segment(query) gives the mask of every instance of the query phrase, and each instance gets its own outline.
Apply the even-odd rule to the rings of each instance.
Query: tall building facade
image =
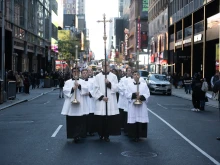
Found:
[[[55,14],[57,14],[57,1],[55,0],[5,0],[5,6],[3,6],[5,10],[4,17],[5,15],[5,28],[5,42],[5,46],[4,50],[5,54],[5,68],[7,70],[12,70],[21,72],[30,71],[38,72],[41,69],[49,71],[53,70],[51,63],[52,60],[56,58],[56,52],[52,53],[50,49],[51,47],[51,36],[53,36],[56,40],[57,36],[57,28],[53,27],[51,23],[52,19],[52,9]],[[4,54],[1,54],[2,57]]]
[[[192,76],[196,73],[201,72],[202,77],[206,77],[207,81],[210,82],[210,79],[217,69],[219,72],[219,27],[220,21],[219,4],[219,0],[187,0],[189,1],[172,0],[169,4],[169,47],[170,63],[174,65],[173,72],[179,73],[181,75],[188,73]]]
[[[150,63],[149,68],[150,66],[149,71],[155,73],[161,73],[168,72],[168,4],[170,0],[149,0],[149,18],[148,16],[149,22],[149,52],[150,56],[149,61]]]

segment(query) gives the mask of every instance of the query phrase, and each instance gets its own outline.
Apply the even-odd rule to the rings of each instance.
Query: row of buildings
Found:
[[[41,68],[45,71],[50,72],[55,70],[55,61],[59,58],[58,45],[58,34],[60,30],[68,30],[81,40],[82,36],[87,36],[88,34],[85,21],[85,0],[0,0],[0,26],[1,30],[0,37],[2,42],[0,48],[1,56],[0,60],[1,78],[4,79],[3,73],[8,70],[12,70],[20,72],[31,71],[38,72]]]
[[[210,80],[211,76],[214,75],[215,71],[219,71],[219,35],[220,15],[219,0],[119,0],[119,9],[120,17],[115,19],[115,27],[114,40],[116,47],[120,48],[122,54],[124,59],[136,59],[136,55],[139,49],[140,54],[139,57],[142,62],[144,68],[154,73],[162,73],[166,72],[177,73],[181,76],[188,72],[192,77],[196,73],[200,72],[202,76]],[[138,45],[140,42],[140,47],[138,50]],[[139,24],[141,24],[141,29],[139,28]]]

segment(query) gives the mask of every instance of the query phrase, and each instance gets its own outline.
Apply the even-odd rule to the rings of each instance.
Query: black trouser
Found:
[[[196,93],[194,91],[192,94],[192,101],[194,108],[199,109],[200,107],[200,99],[197,95],[196,97]]]

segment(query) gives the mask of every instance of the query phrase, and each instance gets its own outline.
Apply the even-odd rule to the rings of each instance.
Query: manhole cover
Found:
[[[153,157],[157,157],[157,154],[152,152],[141,152],[129,151],[125,151],[120,154],[126,157],[133,157],[146,158]]]

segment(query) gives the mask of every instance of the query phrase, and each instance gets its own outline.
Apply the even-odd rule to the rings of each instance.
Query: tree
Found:
[[[73,35],[71,31],[67,30],[59,30],[58,35],[58,48],[59,54],[62,54],[63,59],[65,59],[66,60],[68,64],[70,64],[70,60],[75,59],[75,45],[78,45],[78,49],[80,49],[80,43],[78,39]]]

